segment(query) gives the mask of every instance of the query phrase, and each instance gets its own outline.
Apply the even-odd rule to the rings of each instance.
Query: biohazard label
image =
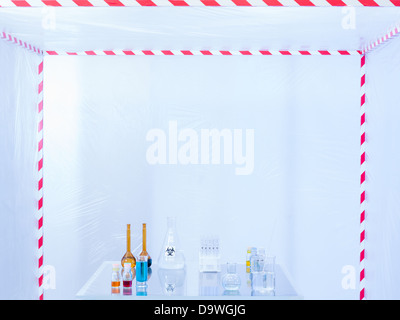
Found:
[[[165,256],[170,257],[176,256],[175,255],[175,247],[173,246],[167,246],[165,250]]]

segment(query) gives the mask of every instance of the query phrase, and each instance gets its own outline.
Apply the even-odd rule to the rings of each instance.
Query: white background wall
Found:
[[[56,289],[45,291],[46,298],[72,298],[104,260],[119,260],[125,252],[125,223],[132,223],[133,249],[141,244],[141,222],[148,223],[148,250],[156,263],[166,229],[166,216],[175,214],[180,239],[188,261],[196,264],[200,235],[214,233],[219,235],[222,248],[222,261],[232,260],[244,264],[247,246],[265,247],[269,253],[274,253],[298,292],[308,299],[354,299],[358,298],[359,216],[359,99],[360,65],[358,56],[266,57],[62,57],[45,57],[45,195],[45,264],[54,266],[56,273]],[[151,143],[145,140],[147,132],[155,127],[168,132],[168,122],[177,120],[178,129],[192,128],[198,132],[202,129],[254,129],[254,172],[249,176],[234,175],[234,165],[149,165],[146,160],[146,151]],[[355,287],[346,290],[342,285],[344,266],[354,270]]]

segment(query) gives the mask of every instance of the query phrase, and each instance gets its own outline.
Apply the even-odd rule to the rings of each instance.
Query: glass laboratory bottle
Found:
[[[130,224],[127,224],[127,231],[126,236],[127,246],[127,250],[123,257],[122,256],[121,263],[122,267],[124,267],[125,263],[130,263],[132,269],[133,268],[134,268],[136,264],[136,260],[134,256],[131,251],[131,233]]]
[[[141,285],[141,283],[145,283],[148,279],[148,257],[146,256],[139,256],[137,257],[136,270],[136,280],[137,284]]]
[[[127,262],[125,262],[124,267],[122,272],[123,288],[123,294],[126,295],[132,295],[132,286],[133,276],[132,271],[131,264]]]
[[[138,255],[141,256],[146,256],[147,258],[147,267],[151,267],[152,262],[152,258],[150,256],[147,251],[146,244],[146,223],[143,223],[142,236],[142,252]]]
[[[183,252],[181,249],[180,244],[176,230],[176,222],[175,217],[167,217],[167,231],[161,250],[158,260],[158,267],[164,269],[181,269],[185,267],[185,260]]]
[[[113,264],[112,268],[111,281],[111,291],[112,295],[116,295],[120,294],[120,289],[121,279],[120,272],[120,268],[118,263],[114,264]]]
[[[258,271],[257,258],[257,249],[256,247],[252,247],[251,249],[250,258],[250,273],[253,273],[254,271]]]
[[[251,251],[251,247],[249,247],[247,248],[246,263],[246,273],[250,273],[250,261]]]
[[[259,270],[262,271],[264,268],[265,259],[266,255],[265,250],[264,248],[259,248],[257,251],[257,262]]]

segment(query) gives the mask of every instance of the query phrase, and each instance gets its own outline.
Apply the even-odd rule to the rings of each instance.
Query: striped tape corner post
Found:
[[[387,7],[400,6],[400,0],[0,0],[0,7],[41,7],[45,6],[64,7],[117,7],[140,6],[148,6],[152,7],[157,6],[195,6],[202,7],[206,6],[217,7],[233,7],[237,6],[244,7],[264,7],[268,6],[279,7],[295,7],[304,6],[309,7],[313,6],[320,7],[328,7],[332,6],[339,7],[348,6],[357,7]]]
[[[361,87],[360,96],[360,119],[361,117],[360,126],[360,166],[361,170],[360,177],[360,273],[359,286],[360,300],[365,300],[365,217],[366,209],[365,211],[366,201],[366,190],[365,186],[366,178],[366,127],[365,129],[366,122],[366,115],[365,111],[366,101],[366,74],[365,69],[366,57],[364,53],[361,57],[361,74],[360,89]]]
[[[44,63],[42,58],[38,66],[38,92],[37,115],[37,182],[38,180],[37,189],[37,210],[36,214],[37,226],[37,254],[38,264],[37,275],[39,292],[38,293],[39,300],[43,300],[44,293],[43,286],[43,67]]]
[[[366,94],[366,54],[383,43],[399,35],[400,33],[400,24],[391,29],[386,34],[370,44],[362,51],[361,60],[361,80],[360,85],[361,89],[360,100],[360,143],[360,164],[361,168],[360,177],[360,254],[359,261],[360,265],[359,282],[360,285],[359,290],[359,300],[366,300],[365,277],[365,262],[366,254],[365,250],[366,232],[365,222],[366,218],[366,203],[367,199],[366,190],[366,146],[367,142],[366,135],[366,111],[365,109],[367,101]]]

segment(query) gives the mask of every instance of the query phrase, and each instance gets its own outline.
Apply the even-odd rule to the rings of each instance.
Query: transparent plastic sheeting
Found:
[[[400,293],[398,287],[400,280],[399,270],[400,262],[398,251],[400,240],[399,230],[400,226],[400,217],[399,213],[400,201],[400,172],[399,168],[400,156],[398,151],[399,127],[398,119],[400,115],[399,106],[399,97],[398,85],[400,78],[400,62],[398,53],[400,49],[400,39],[396,38],[371,53],[367,57],[367,93],[368,101],[367,122],[368,154],[366,187],[367,191],[368,211],[366,229],[367,240],[366,245],[366,251],[368,255],[365,266],[368,277],[368,299],[400,299]]]
[[[37,225],[35,216],[37,181],[36,171],[37,155],[37,88],[38,84],[37,69],[40,61],[39,57],[19,47],[0,41],[0,174],[0,214],[1,218],[0,231],[1,238],[0,245],[0,272],[1,276],[0,289],[0,299],[37,299],[38,295],[37,277],[37,259],[36,255],[37,245],[36,235]]]
[[[78,8],[74,7],[18,8],[1,8],[0,13],[0,31],[10,32],[21,39],[45,50],[60,50],[71,51],[129,49],[134,50],[360,50],[383,35],[400,21],[400,8],[386,7],[373,8],[369,7],[306,7],[180,7],[114,7]]]
[[[45,156],[44,189],[45,196],[44,263],[51,276],[46,278],[45,299],[72,299],[104,261],[118,261],[126,251],[126,224],[131,223],[133,252],[137,255],[141,249],[141,223],[147,222],[147,250],[156,264],[167,228],[167,216],[176,216],[176,226],[188,268],[197,268],[201,235],[214,234],[220,237],[221,263],[230,262],[245,263],[247,246],[263,247],[277,257],[277,262],[285,271],[295,290],[305,298],[330,299],[358,299],[359,217],[359,144],[360,56],[292,56],[252,57],[152,56],[123,57],[49,56],[45,59]],[[209,133],[213,128],[220,146],[201,136]]]
[[[358,299],[360,142],[360,56],[353,56],[185,57],[146,56],[124,57],[45,56],[44,115],[44,299],[72,299],[103,262],[120,260],[125,251],[125,230],[127,222],[132,225],[132,247],[137,255],[140,250],[142,221],[147,223],[148,251],[156,262],[167,227],[166,216],[177,216],[177,228],[189,267],[196,268],[200,237],[213,233],[220,237],[222,261],[244,262],[247,246],[265,247],[267,253],[274,254],[297,292],[306,298],[329,299]],[[0,29],[44,50],[67,50],[71,51],[129,49],[150,50],[359,50],[380,37],[399,22],[400,8],[174,8],[10,8],[0,8]],[[1,275],[0,298],[37,298],[36,190],[37,72],[38,56],[10,43],[0,40],[0,151]],[[394,250],[398,247],[398,155],[396,151],[396,130],[399,39],[393,39],[367,55],[367,139],[368,143],[366,253],[367,298],[399,298],[395,285],[399,260]],[[222,135],[219,147],[201,136],[212,133]]]

